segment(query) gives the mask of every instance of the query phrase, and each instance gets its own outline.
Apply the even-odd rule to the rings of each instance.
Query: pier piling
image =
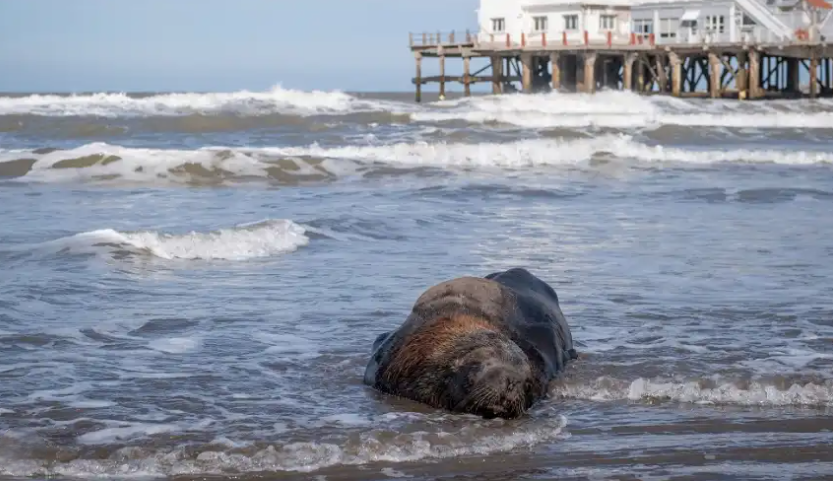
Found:
[[[561,88],[561,70],[560,61],[561,61],[559,53],[555,52],[550,54],[551,78],[551,87],[553,91],[559,91]]]
[[[416,75],[415,78],[415,99],[417,103],[421,102],[422,78],[421,72],[422,58],[422,54],[418,52],[415,52]]]
[[[673,97],[681,97],[682,79],[682,62],[678,54],[671,52],[669,55],[669,61],[671,68],[671,74],[672,78],[671,83],[671,91]]]
[[[607,34],[603,40],[591,38],[585,31],[578,38],[530,33],[514,37],[510,34],[478,36],[467,33],[462,35],[435,33],[411,35],[411,46],[415,60],[415,100],[421,102],[423,85],[438,82],[440,98],[445,98],[448,82],[462,84],[463,95],[470,96],[475,85],[484,82],[491,83],[491,93],[552,91],[594,93],[600,90],[621,90],[647,94],[668,94],[674,97],[706,96],[713,99],[736,98],[741,100],[833,96],[833,54],[826,44],[808,38],[764,42],[709,43],[693,44],[687,43],[659,45],[653,35],[628,34],[625,38]],[[439,76],[423,76],[424,58],[438,58]],[[462,59],[462,76],[447,76],[447,59]],[[483,68],[472,73],[472,61],[481,58],[487,61]],[[801,84],[802,72],[807,83]]]
[[[445,96],[445,84],[446,80],[445,73],[445,56],[441,51],[439,58],[439,76],[440,74],[439,83],[439,94],[441,101]]]
[[[585,93],[595,93],[595,78],[596,53],[586,53],[584,56],[584,83],[583,85]]]

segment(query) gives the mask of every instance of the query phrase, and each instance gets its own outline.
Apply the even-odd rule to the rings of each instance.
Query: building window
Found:
[[[505,26],[505,19],[503,18],[493,18],[492,20],[491,18],[492,24],[492,31],[495,33],[500,33],[504,32]]]
[[[724,17],[723,15],[717,16],[715,15],[711,16],[706,16],[706,31],[716,31],[719,33],[724,33],[725,30]]]
[[[616,15],[600,15],[600,30],[604,31],[611,30],[615,30],[616,19]]]
[[[633,32],[643,37],[648,38],[651,33],[653,33],[653,20],[643,19],[637,19],[633,21]]]
[[[565,30],[578,30],[578,15],[564,15],[565,25]]]
[[[660,33],[660,38],[671,39],[676,38],[677,34],[677,20],[672,18],[661,18],[659,28]]]
[[[548,29],[548,17],[544,16],[537,16],[533,17],[534,23],[534,31],[539,32],[546,32]]]

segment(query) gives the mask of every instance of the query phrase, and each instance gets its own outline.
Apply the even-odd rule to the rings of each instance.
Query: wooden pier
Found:
[[[491,34],[485,42],[468,32],[410,34],[410,48],[416,60],[416,74],[412,81],[416,88],[416,101],[421,102],[423,84],[438,83],[440,98],[444,98],[448,82],[462,83],[464,95],[470,96],[472,84],[491,83],[494,94],[518,90],[525,92],[555,91],[592,93],[602,89],[634,91],[643,94],[668,94],[678,97],[698,97],[752,99],[833,97],[833,51],[826,42],[812,41],[800,32],[789,42],[657,44],[653,35],[631,34],[625,38],[608,33],[605,41],[591,41],[586,31],[579,38],[563,36],[549,40],[545,34],[497,37]],[[439,63],[439,76],[422,77],[424,58],[436,58]],[[447,59],[462,59],[462,75],[446,75]],[[487,65],[471,73],[471,59],[488,58]],[[800,82],[803,73],[807,81]]]

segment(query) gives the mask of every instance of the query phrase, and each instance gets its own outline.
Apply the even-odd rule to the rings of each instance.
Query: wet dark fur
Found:
[[[436,408],[488,417],[516,418],[521,416],[536,402],[546,396],[548,385],[577,354],[573,347],[571,331],[560,309],[557,295],[551,287],[525,269],[517,268],[488,275],[484,278],[464,277],[441,283],[429,289],[420,296],[407,319],[398,329],[379,335],[373,344],[373,351],[365,372],[364,382],[380,391],[418,401]]]

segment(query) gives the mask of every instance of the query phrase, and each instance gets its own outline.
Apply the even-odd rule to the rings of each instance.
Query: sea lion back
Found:
[[[557,294],[551,286],[524,268],[514,268],[509,270],[488,274],[486,278],[498,283],[512,292],[515,298],[516,320],[515,324],[520,333],[520,338],[534,345],[544,356],[548,362],[551,376],[557,374],[569,361],[578,358],[574,347],[570,328],[560,306]]]

